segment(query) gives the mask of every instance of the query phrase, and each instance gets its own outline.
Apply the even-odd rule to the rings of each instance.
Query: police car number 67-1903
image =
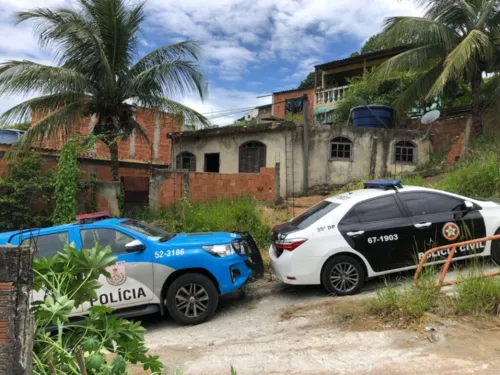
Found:
[[[366,182],[363,189],[349,192],[326,199],[289,221],[274,227],[271,234],[272,242],[269,252],[272,266],[278,278],[288,284],[321,284],[330,292],[340,295],[354,294],[361,289],[366,279],[386,274],[415,268],[426,251],[434,247],[451,245],[457,242],[481,238],[500,233],[500,206],[499,202],[464,197],[447,192],[419,187],[403,186],[399,180],[378,180]],[[453,260],[480,256],[484,257],[491,256],[495,262],[500,263],[500,241],[491,241],[458,248]],[[446,249],[431,256],[429,263],[444,262],[449,253]]]

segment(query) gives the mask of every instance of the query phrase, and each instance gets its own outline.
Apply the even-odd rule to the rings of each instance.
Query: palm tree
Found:
[[[150,143],[144,129],[134,119],[134,108],[138,106],[164,115],[168,113],[181,116],[191,123],[196,122],[206,125],[209,121],[203,116],[173,99],[188,92],[195,92],[203,99],[206,87],[198,66],[199,46],[196,42],[188,41],[161,47],[139,58],[137,45],[140,25],[145,20],[144,3],[129,7],[124,0],[78,0],[79,9],[61,8],[54,10],[39,8],[16,14],[18,24],[28,21],[34,22],[34,29],[41,46],[54,52],[57,66],[49,66],[30,61],[7,61],[0,64],[0,95],[38,94],[38,96],[13,107],[0,117],[0,121],[7,123],[29,121],[33,114],[42,114],[25,134],[19,145],[28,147],[36,140],[70,134],[83,117],[95,116],[96,122],[93,132],[109,147],[113,180],[119,180],[118,140],[127,138],[133,132]]]
[[[418,100],[422,98],[432,99],[458,83],[463,82],[469,85],[472,97],[472,115],[473,125],[477,136],[481,136],[483,132],[481,111],[483,107],[481,92],[485,89],[483,73],[499,70],[500,52],[500,0],[413,0],[427,10],[423,17],[401,17],[387,18],[383,34],[389,45],[409,44],[409,49],[381,64],[377,70],[377,75],[383,79],[400,71],[416,73],[417,78],[394,103],[396,112],[403,113],[407,110]]]

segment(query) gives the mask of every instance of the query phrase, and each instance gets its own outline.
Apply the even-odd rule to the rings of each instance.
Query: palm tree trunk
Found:
[[[476,69],[472,77],[471,85],[472,105],[472,123],[475,133],[475,137],[483,137],[483,131],[482,116],[480,102],[480,87],[482,83],[482,72],[478,69]]]
[[[118,182],[119,180],[119,164],[118,149],[118,145],[116,139],[109,144],[108,145],[110,152],[111,165],[112,181]]]

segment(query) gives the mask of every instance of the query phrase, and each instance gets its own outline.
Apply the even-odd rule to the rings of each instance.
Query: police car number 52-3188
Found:
[[[174,249],[176,250],[157,251],[154,253],[156,259],[167,257],[176,256],[180,256],[184,255],[184,249]]]
[[[376,237],[368,237],[368,243],[371,244],[382,242],[398,241],[398,235],[396,234],[390,234],[392,235],[387,235]]]

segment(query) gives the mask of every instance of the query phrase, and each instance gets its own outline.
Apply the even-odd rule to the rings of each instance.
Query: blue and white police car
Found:
[[[218,304],[219,296],[235,292],[244,286],[252,276],[259,277],[263,275],[263,264],[259,249],[249,233],[201,233],[173,234],[138,220],[110,218],[107,212],[77,216],[78,223],[39,229],[34,229],[0,234],[0,244],[19,245],[27,241],[36,244],[37,252],[35,256],[50,257],[62,250],[65,244],[72,243],[81,251],[92,248],[98,243],[103,246],[109,246],[117,261],[109,270],[111,278],[101,277],[100,282],[102,286],[98,292],[98,298],[82,305],[71,314],[76,317],[83,315],[94,305],[104,305],[114,308],[116,313],[123,317],[129,317],[167,311],[178,323],[190,325],[202,323],[213,316]],[[42,297],[35,294],[34,299]]]
[[[322,285],[330,292],[339,295],[355,294],[361,289],[366,279],[415,268],[426,251],[432,248],[484,237],[500,233],[500,206],[499,202],[469,198],[447,192],[419,187],[403,186],[399,180],[379,180],[365,183],[364,189],[349,192],[326,199],[293,219],[274,228],[272,232],[272,244],[269,251],[271,263],[277,277],[287,284]],[[486,257],[491,256],[496,263],[500,264],[500,240],[460,246],[454,256],[454,260],[479,256]],[[427,264],[444,262],[448,256],[450,247],[431,256]]]

